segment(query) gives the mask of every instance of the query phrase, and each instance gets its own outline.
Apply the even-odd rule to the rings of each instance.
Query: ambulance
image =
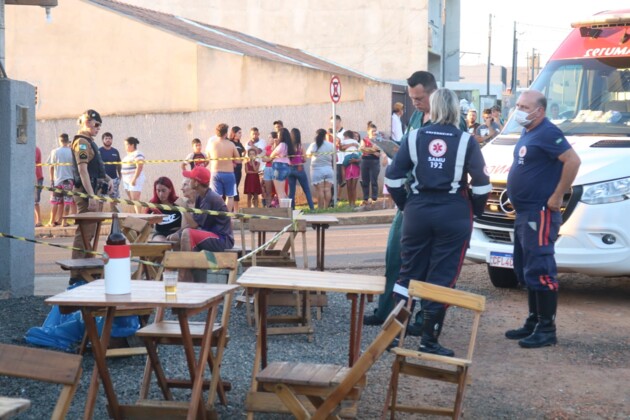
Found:
[[[558,271],[599,276],[630,276],[630,9],[596,14],[592,18],[572,24],[573,30],[552,56],[530,88],[541,92],[547,97],[547,117],[560,128],[583,162],[571,189],[564,196],[562,211],[563,222],[555,248]],[[475,220],[467,259],[487,265],[490,279],[495,287],[517,287],[517,281],[512,267],[515,212],[506,193],[507,176],[513,160],[513,150],[523,128],[512,118],[506,124],[500,135],[482,149],[491,178],[493,188],[483,215]]]

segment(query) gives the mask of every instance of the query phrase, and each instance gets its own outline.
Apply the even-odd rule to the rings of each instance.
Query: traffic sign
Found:
[[[331,79],[330,84],[330,95],[331,99],[334,103],[338,103],[340,101],[342,92],[341,83],[338,77],[334,75]]]

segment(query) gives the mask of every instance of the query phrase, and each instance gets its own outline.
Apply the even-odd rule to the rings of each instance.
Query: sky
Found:
[[[512,67],[513,36],[514,22],[516,21],[518,44],[518,66],[525,66],[527,54],[532,55],[532,47],[541,53],[541,66],[546,63],[557,47],[572,29],[570,25],[573,21],[583,20],[601,11],[610,10],[630,9],[630,3],[626,0],[597,0],[593,1],[577,0],[461,0],[460,65],[486,64],[488,55],[488,40],[489,14],[492,13],[492,37],[491,60],[492,64]]]

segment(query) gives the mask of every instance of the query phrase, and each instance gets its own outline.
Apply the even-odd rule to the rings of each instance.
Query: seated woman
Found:
[[[151,240],[158,242],[166,242],[168,236],[176,232],[181,228],[182,220],[182,214],[177,210],[171,210],[152,208],[147,208],[146,213],[153,214],[160,214],[164,215],[163,221],[155,225]],[[154,182],[153,193],[153,197],[149,200],[152,204],[174,205],[178,199],[172,181],[167,177],[160,177]]]

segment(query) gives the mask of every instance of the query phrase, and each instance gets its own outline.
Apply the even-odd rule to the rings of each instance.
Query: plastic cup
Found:
[[[289,208],[291,207],[292,199],[290,198],[281,198],[280,201],[279,206],[282,208]]]
[[[177,292],[178,271],[164,271],[163,276],[163,281],[166,295],[175,295]]]

